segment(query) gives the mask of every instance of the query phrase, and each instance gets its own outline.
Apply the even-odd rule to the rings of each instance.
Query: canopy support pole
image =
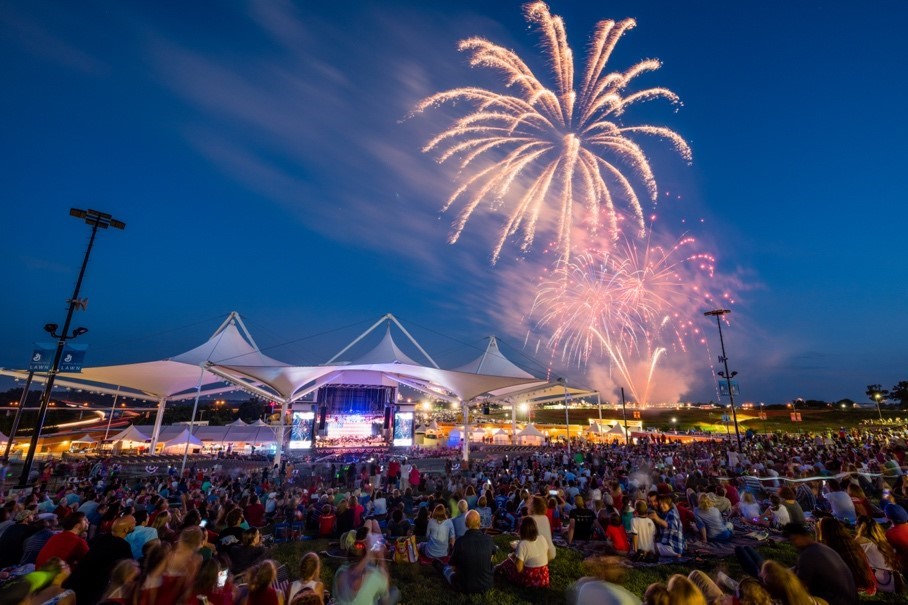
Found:
[[[188,430],[189,434],[186,441],[180,472],[180,478],[182,479],[186,466],[188,455],[189,444],[192,436],[195,419],[198,407],[202,382],[205,371],[204,363],[200,368],[200,375],[196,389],[196,395],[194,401],[192,413]]]
[[[463,441],[462,448],[462,458],[464,465],[468,465],[469,461],[469,455],[470,451],[469,446],[470,439],[469,428],[469,407],[467,402],[461,402],[463,415],[463,433],[462,437]]]
[[[277,431],[278,442],[275,455],[273,460],[273,464],[278,467],[278,473],[280,473],[280,467],[285,439],[285,431],[286,427],[285,420],[290,406],[290,402],[289,398],[285,398],[282,403],[280,419],[280,424]]]
[[[517,446],[517,435],[516,412],[516,403],[512,402],[511,405],[512,437],[512,445]]]
[[[109,434],[117,402],[119,395],[120,387],[117,388],[117,393],[114,397],[111,409],[109,420],[106,429],[104,439],[105,442],[109,438]]]
[[[167,399],[166,397],[162,397],[159,401],[150,447],[150,453],[154,455],[159,439],[163,418],[164,411]]]

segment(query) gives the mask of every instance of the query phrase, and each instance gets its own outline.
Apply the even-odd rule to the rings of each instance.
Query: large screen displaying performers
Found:
[[[292,416],[292,422],[290,439],[288,444],[290,449],[304,449],[311,448],[315,421],[315,412],[294,412]]]
[[[412,412],[399,412],[394,417],[393,446],[413,446],[414,416]]]

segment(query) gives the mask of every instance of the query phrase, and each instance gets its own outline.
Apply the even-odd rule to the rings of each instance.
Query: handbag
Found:
[[[418,561],[418,551],[415,536],[411,536],[397,538],[394,545],[393,561],[396,563],[414,563]]]

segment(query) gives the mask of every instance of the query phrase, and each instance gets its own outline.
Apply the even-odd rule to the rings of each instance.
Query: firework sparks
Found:
[[[542,1],[524,6],[527,21],[538,26],[553,73],[555,88],[550,90],[515,53],[480,37],[463,40],[458,49],[470,54],[470,66],[491,68],[504,74],[507,95],[478,87],[457,88],[432,95],[417,105],[414,114],[440,104],[461,102],[473,109],[428,142],[422,151],[438,153],[439,163],[456,159],[462,172],[470,171],[443,206],[444,211],[458,204],[463,204],[453,224],[449,242],[456,242],[474,212],[484,200],[504,211],[505,219],[492,252],[492,263],[497,261],[508,238],[522,234],[520,248],[527,251],[535,238],[538,224],[550,205],[554,209],[558,247],[563,258],[569,259],[577,204],[583,208],[585,226],[594,233],[604,226],[608,242],[618,240],[620,216],[631,215],[638,236],[644,233],[643,208],[633,182],[644,188],[650,201],[657,201],[656,182],[648,158],[634,137],[647,134],[669,141],[683,158],[691,160],[690,148],[681,136],[666,127],[647,125],[623,125],[621,115],[633,104],[660,98],[679,104],[679,98],[667,88],[650,88],[628,94],[626,89],[637,76],[660,68],[659,60],[646,59],[621,72],[605,72],[606,65],[620,37],[635,25],[634,20],[602,21],[596,27],[580,84],[575,90],[573,56],[562,19],[552,14]]]
[[[642,245],[626,237],[623,245],[610,252],[577,255],[568,261],[558,261],[551,275],[540,284],[531,314],[539,331],[548,335],[545,340],[548,347],[564,361],[582,366],[596,356],[604,357],[619,373],[637,402],[648,402],[657,364],[670,347],[685,352],[687,338],[693,330],[692,322],[682,319],[689,316],[693,308],[714,299],[704,284],[713,276],[715,261],[712,256],[692,250],[697,240],[691,237],[683,237],[670,246]],[[646,367],[643,376],[633,370],[642,364]]]

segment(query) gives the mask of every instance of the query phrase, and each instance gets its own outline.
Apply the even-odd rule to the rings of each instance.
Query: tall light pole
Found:
[[[557,381],[564,389],[564,400],[565,414],[566,430],[567,450],[569,457],[571,453],[570,434],[569,419],[568,402],[568,389],[564,378],[558,378]]]
[[[880,421],[881,421],[882,424],[883,419],[881,411],[881,405],[882,394],[878,392],[874,394],[874,397],[878,411]]]
[[[714,316],[716,319],[720,337],[720,342],[722,354],[720,358],[724,365],[724,372],[719,372],[718,375],[724,379],[728,390],[728,394],[732,411],[738,447],[738,452],[742,451],[741,446],[741,438],[739,430],[733,396],[733,390],[731,380],[738,372],[730,372],[728,366],[727,357],[725,352],[724,341],[721,324],[721,317],[732,312],[727,309],[715,309],[704,313],[705,316]]]
[[[26,486],[44,422],[53,387],[67,340],[75,338],[87,332],[86,328],[78,327],[70,334],[69,330],[74,312],[80,308],[84,309],[84,302],[79,299],[80,290],[90,255],[98,230],[111,228],[125,229],[125,223],[115,219],[109,214],[96,211],[71,208],[69,215],[84,220],[91,228],[91,234],[72,297],[68,301],[67,315],[61,333],[56,334],[57,324],[46,324],[44,328],[53,337],[59,339],[51,368],[48,373],[28,451],[18,485],[21,489]]]

